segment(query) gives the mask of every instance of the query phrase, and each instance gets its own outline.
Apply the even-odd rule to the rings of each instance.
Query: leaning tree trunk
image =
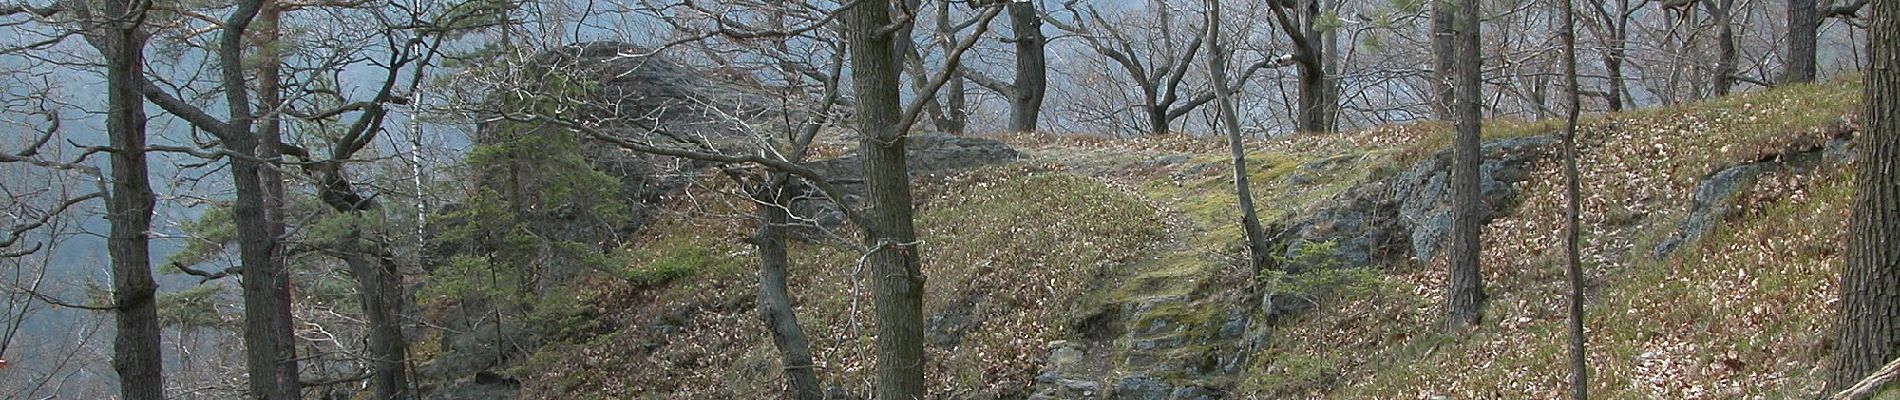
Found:
[[[1900,354],[1900,247],[1893,244],[1893,238],[1900,237],[1900,3],[1892,1],[1874,1],[1868,32],[1870,44],[1870,66],[1866,71],[1864,91],[1866,129],[1858,139],[1859,153],[1854,181],[1857,193],[1850,222],[1846,265],[1842,272],[1834,365],[1829,388],[1846,388]]]
[[[781,355],[782,369],[790,389],[790,398],[800,400],[823,400],[823,394],[808,339],[795,313],[788,289],[787,278],[790,263],[783,230],[790,221],[788,210],[791,202],[786,193],[786,177],[778,173],[769,186],[755,197],[759,226],[750,241],[759,251],[760,262],[759,283],[759,313]]]
[[[107,207],[109,221],[108,252],[112,265],[113,305],[116,322],[112,367],[118,376],[121,397],[128,400],[157,400],[163,398],[161,327],[156,315],[155,294],[157,287],[150,268],[149,234],[155,200],[149,181],[146,154],[146,118],[138,74],[142,74],[144,40],[138,30],[133,1],[104,1],[94,17],[109,21],[103,25],[108,28],[94,44],[106,55],[108,104],[106,126],[111,147],[117,151],[110,152],[111,186]]]
[[[1228,140],[1232,163],[1234,188],[1242,226],[1249,254],[1251,270],[1256,276],[1268,267],[1271,254],[1268,249],[1268,242],[1256,210],[1251,193],[1241,129],[1238,120],[1232,89],[1227,74],[1229,52],[1220,38],[1221,8],[1220,0],[1207,0],[1207,34],[1210,53],[1208,66],[1216,97],[1217,119]]]
[[[847,35],[854,77],[852,87],[856,95],[856,116],[862,137],[860,148],[867,187],[864,240],[870,253],[866,256],[871,276],[878,335],[877,339],[876,394],[880,400],[907,400],[924,398],[923,305],[924,278],[920,266],[906,156],[906,132],[900,131],[899,63],[892,34],[886,27],[891,24],[891,1],[862,2],[848,11]]]
[[[410,389],[407,371],[407,340],[402,331],[401,311],[404,303],[399,266],[394,255],[389,250],[389,243],[380,237],[366,238],[363,227],[353,222],[343,237],[338,240],[341,257],[356,281],[363,313],[369,330],[368,340],[371,371],[371,390],[376,400],[405,400],[416,396]],[[319,199],[334,211],[360,221],[360,216],[381,210],[380,203],[359,193],[342,170],[348,156],[356,150],[342,150],[341,146],[334,156],[340,158],[306,165],[317,178]],[[366,118],[380,120],[381,108],[369,111],[377,114]]]
[[[1013,91],[1010,95],[1010,111],[1008,128],[1009,132],[1032,132],[1038,130],[1039,116],[1047,87],[1046,37],[1042,32],[1042,21],[1032,1],[1011,2],[1008,8],[1014,34],[1013,42],[1016,53],[1016,67]]]
[[[1463,0],[1459,8],[1458,18],[1454,28],[1458,44],[1457,67],[1455,80],[1457,124],[1452,188],[1454,203],[1448,298],[1448,323],[1456,331],[1475,325],[1481,320],[1480,309],[1485,296],[1479,265],[1483,206],[1479,183],[1481,155],[1481,93],[1482,54],[1480,36],[1480,9],[1478,0]]]
[[[1815,81],[1817,73],[1817,49],[1819,18],[1815,0],[1789,0],[1787,12],[1788,16],[1788,54],[1782,83],[1802,83]]]

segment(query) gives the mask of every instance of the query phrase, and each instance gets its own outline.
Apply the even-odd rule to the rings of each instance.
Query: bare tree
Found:
[[[113,366],[120,379],[121,396],[127,399],[162,399],[164,386],[155,295],[157,287],[151,272],[149,241],[155,198],[149,181],[146,157],[146,118],[139,81],[143,68],[144,37],[140,28],[149,4],[135,1],[107,1],[92,16],[106,28],[98,38],[89,38],[106,57],[108,94],[107,128],[111,144],[112,189],[108,201],[108,219],[111,225],[107,249],[112,259],[114,288],[113,305],[117,319]]]
[[[1127,25],[1109,21],[1093,6],[1077,7],[1078,0],[1063,2],[1064,9],[1074,20],[1068,21],[1045,16],[1044,21],[1083,40],[1091,50],[1113,62],[1136,87],[1140,119],[1148,135],[1162,135],[1170,132],[1175,121],[1214,99],[1212,91],[1201,93],[1182,86],[1192,63],[1205,44],[1204,30],[1196,30],[1183,37],[1177,35],[1174,6],[1162,0],[1149,1],[1149,9],[1156,18],[1147,32],[1133,32]],[[1137,34],[1151,35],[1153,43],[1144,43]]]
[[[1454,70],[1459,52],[1456,34],[1456,10],[1451,0],[1435,0],[1431,6],[1430,27],[1431,46],[1433,57],[1433,65],[1432,85],[1434,93],[1433,110],[1436,118],[1445,121],[1455,121],[1459,118],[1456,113],[1456,91]]]
[[[1277,24],[1292,43],[1295,50],[1290,61],[1297,67],[1299,78],[1299,92],[1296,125],[1299,131],[1319,133],[1331,132],[1337,127],[1338,113],[1338,84],[1329,76],[1328,59],[1337,56],[1329,53],[1337,36],[1330,29],[1319,26],[1318,22],[1324,15],[1320,0],[1295,0],[1291,1],[1268,1],[1267,5],[1273,13]]]
[[[1739,56],[1736,46],[1736,36],[1732,17],[1734,9],[1734,0],[1704,0],[1700,2],[1711,16],[1717,30],[1717,52],[1714,69],[1710,72],[1712,93],[1715,96],[1726,96],[1734,84],[1736,73],[1736,63]]]
[[[1589,29],[1600,45],[1598,50],[1607,78],[1607,86],[1599,95],[1605,99],[1610,111],[1621,111],[1629,100],[1625,80],[1624,65],[1628,55],[1628,44],[1633,15],[1653,0],[1603,0],[1589,0],[1595,17]]]
[[[1006,130],[1012,132],[1036,132],[1048,86],[1047,38],[1042,31],[1042,14],[1031,1],[1011,1],[1007,6],[1013,36],[1005,40],[1014,46],[1015,67],[1013,80],[1008,83],[979,71],[971,69],[961,69],[960,73],[972,82],[996,92],[1008,100],[1010,108]]]
[[[1581,106],[1581,91],[1577,70],[1576,14],[1574,0],[1563,0],[1560,5],[1562,16],[1562,37],[1564,57],[1564,77],[1566,110],[1563,142],[1567,200],[1565,221],[1566,271],[1569,283],[1568,303],[1569,355],[1571,398],[1575,400],[1587,400],[1589,376],[1584,325],[1583,272],[1581,258],[1581,179],[1578,164],[1577,129]]]
[[[1262,226],[1254,205],[1248,178],[1247,164],[1237,109],[1233,97],[1233,87],[1228,84],[1228,58],[1232,53],[1221,40],[1221,5],[1219,0],[1205,0],[1206,31],[1205,36],[1209,38],[1208,70],[1215,87],[1217,122],[1227,139],[1232,161],[1234,188],[1250,261],[1249,265],[1251,272],[1257,276],[1269,265],[1272,255],[1269,249],[1265,230]]]

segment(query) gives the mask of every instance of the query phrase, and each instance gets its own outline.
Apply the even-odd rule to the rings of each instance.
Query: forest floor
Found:
[[[1851,168],[1836,165],[1768,170],[1733,199],[1733,207],[1703,239],[1656,259],[1650,255],[1691,216],[1699,183],[1731,167],[1812,153],[1856,126],[1859,84],[1851,81],[1775,89],[1698,103],[1586,117],[1581,135],[1592,392],[1600,398],[1803,398],[1819,389],[1848,207]],[[1167,310],[1183,326],[1218,326],[1235,309],[1247,310],[1252,279],[1240,265],[1241,246],[1223,141],[1185,136],[1132,139],[1014,136],[1000,138],[1024,151],[1020,162],[919,179],[918,194],[931,329],[928,375],[933,393],[954,398],[1027,397],[1055,341],[1094,342],[1088,358],[1111,360],[1092,367],[1104,379],[1130,375],[1129,340],[1090,330],[1105,310]],[[1440,326],[1443,262],[1406,262],[1328,278],[1329,294],[1314,311],[1243,340],[1214,343],[1246,354],[1234,378],[1166,377],[1222,387],[1227,398],[1557,398],[1566,386],[1562,233],[1563,181],[1557,158],[1537,163],[1510,213],[1486,226],[1484,264],[1489,297],[1484,324],[1459,336],[1446,335]],[[636,261],[622,274],[580,280],[562,309],[578,333],[552,342],[509,373],[524,382],[524,398],[773,398],[781,383],[775,350],[755,315],[753,255],[739,240],[746,231],[744,200],[708,195],[679,203],[635,245]],[[1404,168],[1449,144],[1449,128],[1435,123],[1373,128],[1362,132],[1249,143],[1250,175],[1265,221],[1279,221],[1328,203],[1358,183]],[[826,384],[859,393],[869,386],[873,332],[868,295],[849,236],[794,246],[793,292]],[[1562,126],[1552,121],[1492,121],[1485,135],[1494,139],[1555,132]],[[1300,167],[1331,158],[1350,161],[1316,175]],[[1125,326],[1142,326],[1144,315],[1116,313]],[[1139,363],[1149,375],[1172,364]],[[1183,337],[1220,337],[1184,327]],[[655,271],[664,279],[628,280]]]

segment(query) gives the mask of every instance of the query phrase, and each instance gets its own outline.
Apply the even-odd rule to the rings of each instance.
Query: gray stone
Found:
[[[1169,400],[1176,389],[1160,378],[1144,376],[1136,376],[1120,379],[1108,398],[1116,400]]]
[[[1437,255],[1451,227],[1451,194],[1449,185],[1453,158],[1452,149],[1445,149],[1385,179],[1362,183],[1343,192],[1327,206],[1292,218],[1282,237],[1285,248],[1280,254],[1284,270],[1294,273],[1323,268],[1356,268],[1393,263],[1407,259],[1428,260]],[[1554,155],[1559,139],[1549,134],[1486,142],[1483,146],[1480,181],[1483,203],[1481,218],[1488,221],[1501,216],[1505,208],[1514,204],[1517,195],[1516,184],[1527,179],[1536,163]],[[1317,174],[1351,160],[1351,156],[1335,156],[1302,164],[1297,170]],[[1331,254],[1316,252],[1308,247],[1331,242]]]
[[[1751,188],[1758,178],[1772,167],[1770,163],[1749,163],[1722,169],[1699,181],[1693,194],[1690,213],[1678,226],[1677,230],[1657,245],[1650,254],[1654,258],[1663,258],[1685,245],[1697,242],[1705,235],[1711,232],[1733,212],[1733,198]]]
[[[1761,160],[1722,168],[1699,180],[1692,194],[1690,212],[1678,225],[1676,230],[1651,250],[1650,257],[1660,260],[1682,249],[1691,247],[1706,235],[1715,231],[1728,218],[1738,211],[1736,202],[1741,195],[1750,192],[1762,175],[1780,171],[1796,173],[1808,173],[1820,167],[1842,167],[1852,162],[1854,153],[1851,139],[1837,138],[1817,148],[1775,156]]]
[[[1391,198],[1399,202],[1398,221],[1410,230],[1412,258],[1426,262],[1437,255],[1451,228],[1452,216],[1451,170],[1454,164],[1453,151],[1446,148],[1396,176],[1391,185]],[[1511,206],[1517,194],[1516,184],[1528,178],[1535,163],[1553,155],[1561,139],[1553,135],[1540,135],[1487,142],[1482,147],[1483,160],[1480,166],[1481,220],[1490,221],[1501,215],[1506,207]]]

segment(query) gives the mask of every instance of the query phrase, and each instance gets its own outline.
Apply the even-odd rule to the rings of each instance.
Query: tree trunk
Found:
[[[1566,271],[1570,288],[1568,296],[1569,364],[1571,371],[1571,399],[1576,400],[1588,400],[1588,369],[1584,323],[1583,273],[1581,260],[1580,175],[1578,163],[1577,130],[1581,99],[1577,68],[1578,60],[1575,22],[1576,18],[1573,0],[1562,0],[1564,79],[1566,108],[1563,144],[1565,157],[1566,195],[1567,199],[1565,240],[1566,254]]]
[[[1165,106],[1157,104],[1153,99],[1154,96],[1150,95],[1148,105],[1143,107],[1149,121],[1149,135],[1154,136],[1160,136],[1168,134],[1170,131],[1168,113]]]
[[[399,272],[394,257],[384,250],[381,243],[373,248],[364,248],[353,244],[363,241],[360,227],[353,227],[343,239],[351,248],[341,249],[346,255],[344,261],[356,279],[365,319],[370,331],[368,336],[371,371],[371,388],[376,400],[400,400],[412,398],[413,394],[409,390],[407,372],[407,343],[401,329],[402,291]]]
[[[1300,64],[1298,68],[1300,89],[1299,101],[1299,127],[1301,131],[1312,133],[1330,133],[1336,129],[1337,103],[1336,86],[1328,74],[1327,61],[1336,55],[1327,52],[1331,34],[1320,30],[1315,24],[1323,15],[1319,0],[1305,0],[1301,12],[1301,38],[1308,42],[1301,48]]]
[[[1623,110],[1624,102],[1623,94],[1626,90],[1626,83],[1623,72],[1623,65],[1627,50],[1623,47],[1627,37],[1619,36],[1611,47],[1605,50],[1606,55],[1603,60],[1609,79],[1609,87],[1606,100],[1611,112],[1619,112]]]
[[[1866,71],[1864,91],[1866,130],[1859,136],[1855,185],[1857,193],[1849,226],[1847,258],[1840,285],[1840,307],[1830,388],[1846,388],[1900,354],[1900,247],[1893,244],[1892,239],[1900,236],[1900,17],[1900,1],[1873,1],[1869,27],[1870,66]]]
[[[1220,0],[1206,0],[1207,14],[1207,33],[1209,48],[1208,66],[1216,97],[1217,120],[1228,140],[1232,160],[1234,188],[1242,226],[1250,258],[1250,267],[1256,276],[1268,267],[1271,254],[1268,249],[1266,234],[1258,217],[1251,193],[1242,132],[1238,121],[1237,110],[1227,73],[1229,52],[1220,38],[1221,10]]]
[[[134,20],[140,20],[134,1],[103,1],[97,18],[108,20],[103,39],[93,43],[106,56],[107,72],[108,109],[106,126],[111,147],[117,151],[110,152],[111,188],[107,208],[110,225],[108,248],[113,274],[113,304],[116,323],[112,365],[119,378],[120,397],[129,400],[156,400],[164,398],[161,347],[161,327],[156,315],[155,298],[156,285],[150,267],[149,235],[155,200],[149,181],[146,157],[146,118],[138,75],[143,73],[142,54],[145,42]]]
[[[944,105],[937,123],[939,131],[951,135],[961,135],[965,133],[968,119],[968,114],[964,79],[959,76],[954,76],[946,83],[942,90],[945,96]],[[956,27],[950,17],[950,1],[938,1],[937,32],[941,50],[947,55],[955,51],[956,44]],[[922,80],[928,78],[919,78],[919,84],[923,84]]]
[[[876,392],[880,400],[910,400],[925,398],[923,339],[923,277],[920,266],[906,156],[906,132],[900,131],[900,104],[897,55],[893,36],[883,28],[891,23],[891,1],[870,1],[850,8],[847,26],[857,110],[855,115],[863,137],[860,144],[867,188],[865,238],[878,332],[877,343]]]
[[[238,237],[242,277],[241,290],[244,306],[243,332],[252,397],[269,400],[296,399],[299,393],[292,321],[288,291],[288,272],[274,261],[277,243],[266,227],[264,205],[265,191],[259,177],[262,166],[259,162],[243,159],[255,157],[256,142],[249,137],[238,140],[226,140],[226,148],[239,156],[231,159],[236,197],[233,208]]]
[[[1325,76],[1324,69],[1315,58],[1312,66],[1302,62],[1299,68],[1299,79],[1300,93],[1298,98],[1299,126],[1300,131],[1312,133],[1330,133],[1336,129],[1337,103],[1336,88],[1332,81]]]
[[[758,249],[760,258],[759,305],[760,317],[772,336],[774,345],[781,353],[782,368],[790,389],[789,398],[800,400],[823,400],[823,392],[816,373],[814,360],[807,337],[794,311],[787,286],[787,271],[790,263],[782,229],[791,221],[787,212],[790,202],[786,195],[786,177],[780,172],[765,191],[755,196],[760,224],[751,241]]]
[[[299,393],[292,321],[288,291],[288,272],[274,261],[277,243],[266,227],[264,205],[265,191],[259,177],[263,164],[245,158],[254,158],[257,145],[253,138],[246,137],[239,140],[225,140],[225,147],[237,155],[231,159],[236,198],[233,204],[234,220],[237,228],[242,276],[241,291],[244,304],[244,322],[243,331],[252,396],[266,400],[297,399]]]
[[[1454,204],[1450,267],[1450,287],[1448,291],[1448,323],[1455,331],[1474,326],[1481,321],[1480,309],[1485,297],[1479,265],[1481,218],[1483,207],[1479,184],[1481,154],[1481,124],[1482,52],[1480,36],[1480,9],[1478,0],[1462,0],[1454,29],[1458,45],[1457,72],[1455,80],[1457,122],[1455,140],[1455,158],[1452,187]]]
[[[277,237],[272,235],[266,198],[270,193],[262,181],[263,170],[270,168],[259,161],[259,138],[250,131],[256,121],[247,91],[244,65],[245,31],[265,6],[257,0],[239,2],[223,29],[218,56],[226,103],[230,117],[219,136],[224,148],[235,155],[229,157],[236,195],[233,205],[234,222],[238,236],[244,308],[243,334],[251,397],[269,400],[298,399],[300,394],[294,332],[289,297],[289,276],[278,255]]]
[[[1008,4],[1008,12],[1011,20],[1016,54],[1016,67],[1014,83],[1014,92],[1010,94],[1010,112],[1008,128],[1009,132],[1032,132],[1038,130],[1039,116],[1047,87],[1046,38],[1042,32],[1042,22],[1033,2],[1021,1]]]
[[[1455,121],[1457,117],[1454,112],[1455,90],[1453,70],[1455,69],[1457,49],[1457,40],[1455,36],[1455,28],[1456,15],[1451,4],[1452,0],[1438,0],[1433,3],[1431,12],[1432,34],[1431,41],[1433,64],[1432,86],[1435,94],[1432,104],[1436,119],[1443,121]]]
[[[1717,48],[1718,53],[1715,67],[1711,74],[1712,95],[1716,97],[1728,95],[1733,84],[1733,77],[1736,73],[1736,65],[1738,56],[1732,18],[1733,0],[1709,0],[1704,2],[1717,26]]]
[[[1788,59],[1782,79],[1782,83],[1803,83],[1815,81],[1817,73],[1817,49],[1819,18],[1815,0],[1788,0]]]
[[[402,330],[401,312],[404,300],[400,271],[394,255],[389,252],[387,241],[379,237],[365,238],[362,226],[353,223],[349,230],[340,240],[339,253],[356,282],[365,319],[369,329],[368,339],[371,370],[371,388],[375,400],[405,400],[414,396],[409,387],[407,369],[407,342]],[[356,191],[341,168],[347,160],[333,159],[310,165],[318,180],[318,195],[321,200],[339,214],[355,217],[379,210],[380,204]],[[379,114],[364,118],[380,120],[381,108],[368,111]],[[332,156],[346,159],[353,150]],[[368,246],[362,245],[367,241],[375,244]]]

